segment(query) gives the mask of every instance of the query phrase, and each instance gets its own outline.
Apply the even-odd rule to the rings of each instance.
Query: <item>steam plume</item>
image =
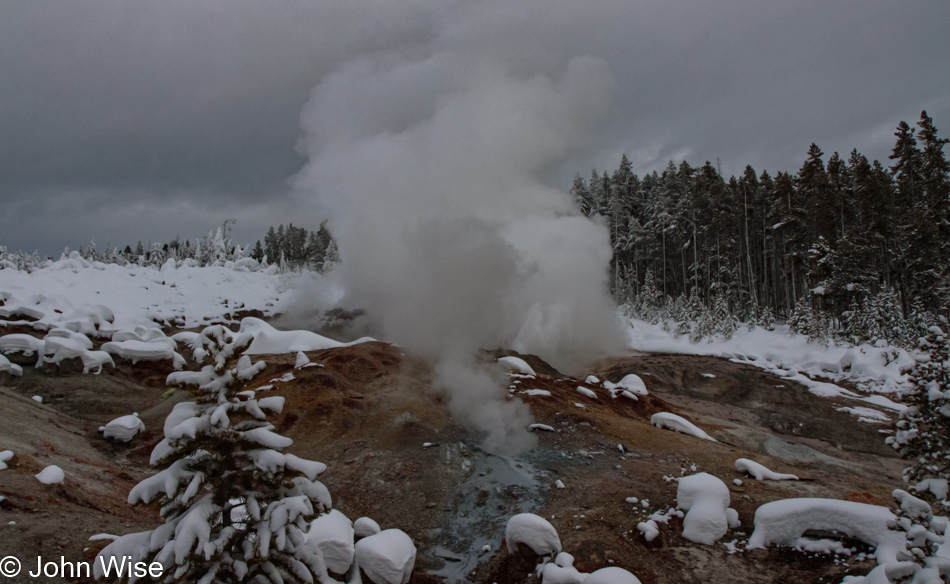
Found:
[[[540,356],[560,368],[572,370],[620,346],[620,336],[606,291],[606,267],[611,253],[606,228],[581,217],[565,192],[545,185],[543,173],[579,146],[586,125],[607,108],[613,81],[603,61],[591,58],[573,58],[553,74],[524,74],[447,48],[427,55],[386,55],[354,60],[320,83],[304,111],[302,148],[310,161],[295,180],[299,189],[315,192],[322,213],[328,216],[343,258],[340,268],[349,304],[364,308],[373,333],[435,362],[436,383],[447,392],[452,413],[486,435],[485,446],[491,449],[516,449],[532,446],[529,411],[518,400],[506,401],[506,382],[492,369],[486,369],[476,361],[477,351],[505,346]]]

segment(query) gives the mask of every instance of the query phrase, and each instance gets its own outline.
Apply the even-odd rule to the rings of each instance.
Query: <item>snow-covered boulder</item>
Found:
[[[91,373],[97,374],[101,373],[103,367],[106,365],[113,367],[115,366],[112,356],[104,351],[98,350],[94,351],[87,351],[80,357],[83,364],[83,374]]]
[[[798,480],[797,476],[793,474],[779,473],[772,471],[763,465],[754,461],[743,458],[735,460],[735,467],[738,472],[745,472],[757,480]]]
[[[614,398],[619,393],[626,391],[634,395],[648,395],[648,391],[642,379],[635,374],[628,374],[616,383],[612,383],[608,381],[603,382],[603,386],[610,391]]]
[[[12,363],[4,356],[0,353],[0,373],[8,373],[14,376],[22,376],[22,367],[16,364]]]
[[[45,363],[59,364],[63,361],[69,359],[81,359],[88,350],[92,348],[92,344],[85,335],[76,333],[76,336],[71,338],[67,337],[47,335],[44,340],[44,348],[42,356],[38,360],[38,365]]]
[[[795,498],[775,501],[761,505],[755,512],[753,532],[749,539],[748,549],[764,548],[770,545],[800,546],[803,534],[808,530],[833,531],[856,538],[876,548],[876,555],[879,563],[895,562],[899,548],[903,548],[904,537],[898,533],[889,531],[888,526],[894,524],[895,515],[887,507],[849,501],[818,498]]]
[[[354,541],[354,531],[352,523],[344,514],[334,509],[312,521],[307,536],[308,540],[314,542],[320,550],[327,566],[330,571],[339,574],[346,574],[353,562],[355,552]]]
[[[139,417],[137,413],[119,417],[100,427],[98,431],[103,432],[105,438],[117,440],[123,442],[130,442],[134,436],[141,432],[145,432],[145,425]]]
[[[554,555],[561,551],[561,543],[556,530],[550,522],[540,516],[530,513],[521,513],[511,517],[507,523],[505,537],[508,551],[513,554],[517,552],[519,544],[523,543],[533,550],[537,555]]]
[[[175,351],[176,346],[174,341],[166,337],[146,341],[130,339],[119,341],[110,341],[102,345],[102,350],[113,355],[130,360],[135,364],[141,361],[157,361],[172,360],[176,370],[184,367],[185,359]]]
[[[509,371],[524,375],[536,376],[535,372],[526,361],[520,358],[512,356],[507,356],[498,359],[497,362]]]
[[[574,559],[572,555],[565,552],[562,552],[557,554],[553,562],[549,562],[543,565],[541,572],[542,584],[582,584],[589,575],[578,571],[573,565]]]
[[[70,339],[83,348],[88,350],[93,348],[93,343],[86,334],[85,334],[61,327],[49,329],[44,340],[49,341],[49,339]]]
[[[43,351],[45,344],[43,340],[27,334],[14,333],[0,337],[0,353],[10,354],[11,353],[21,353],[28,357]]]
[[[413,570],[416,556],[416,549],[410,537],[399,529],[387,529],[376,534],[359,540],[355,545],[355,552],[357,564],[365,573],[374,584],[406,584],[410,578]]]
[[[61,484],[65,478],[65,473],[59,466],[53,465],[52,465],[46,467],[34,476],[40,482],[47,485],[54,484]]]
[[[678,415],[667,412],[659,412],[651,416],[651,424],[658,427],[694,436],[700,438],[716,442],[716,440],[705,432],[687,420]]]
[[[618,567],[610,566],[594,571],[584,580],[584,584],[642,584],[638,578],[628,571]]]
[[[683,537],[693,542],[711,545],[725,535],[731,525],[738,518],[734,510],[729,509],[730,495],[728,488],[720,479],[707,473],[699,473],[678,479],[677,507],[686,512],[683,522]]]
[[[10,450],[0,451],[0,470],[4,470],[8,468],[7,462],[9,462],[14,456],[14,452]]]
[[[137,326],[131,330],[126,329],[115,331],[112,335],[111,340],[115,342],[120,342],[129,340],[133,340],[143,342],[149,342],[158,339],[169,339],[161,328],[155,327]]]
[[[360,517],[354,521],[353,525],[354,533],[357,538],[363,538],[380,533],[381,529],[377,522],[368,517]]]
[[[576,391],[581,394],[591,399],[597,399],[596,393],[588,388],[581,386],[577,386]]]

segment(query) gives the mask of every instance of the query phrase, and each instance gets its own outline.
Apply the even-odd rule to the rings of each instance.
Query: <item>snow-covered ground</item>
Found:
[[[742,325],[730,339],[718,338],[691,343],[684,334],[677,337],[657,325],[635,319],[625,319],[628,343],[631,348],[640,351],[720,356],[766,369],[782,377],[805,383],[816,394],[840,393],[841,389],[833,384],[811,385],[803,381],[809,377],[819,377],[832,381],[850,381],[873,393],[895,393],[906,387],[908,373],[915,364],[915,356],[897,347],[861,345],[857,347],[811,342],[804,336],[790,332],[786,325],[776,325],[774,332],[759,328],[750,331]],[[882,401],[876,405],[889,406]]]
[[[169,339],[155,324],[195,328],[243,310],[260,310],[266,317],[289,310],[300,293],[322,287],[321,307],[329,308],[341,292],[324,277],[309,272],[282,274],[248,269],[246,265],[198,268],[169,261],[161,269],[91,263],[74,256],[29,273],[12,269],[0,269],[0,350],[32,351],[55,357],[74,344],[77,354],[102,353],[99,369],[110,353],[121,356],[149,342],[172,350],[193,342],[194,333],[180,333]],[[914,364],[914,354],[889,346],[852,347],[811,343],[780,325],[773,331],[739,329],[732,338],[694,343],[666,332],[660,325],[628,320],[627,337],[631,350],[719,356],[765,369],[781,378],[800,382],[818,397],[848,397],[898,412],[903,406],[890,399],[908,384],[907,374]],[[720,479],[703,473],[680,480],[679,507],[685,513],[683,537],[708,544],[718,541],[735,523],[727,489]],[[577,571],[569,554],[562,553],[557,533],[547,521],[530,514],[514,516],[508,526],[508,548],[522,542],[552,560],[540,567],[543,582],[572,581],[588,576]],[[352,549],[353,528],[347,519],[343,544],[327,543],[341,558],[341,570],[357,557],[361,566],[377,566],[383,578],[396,582],[407,579],[406,562],[389,565],[379,550],[402,546],[398,559],[414,558],[415,549],[388,530],[365,538]],[[259,319],[247,318],[241,327],[259,344],[248,353],[301,351],[342,345],[306,331],[278,331]],[[826,524],[802,523],[786,534],[776,532],[767,510],[785,511],[783,504],[802,514],[802,504],[776,502],[756,516],[756,534],[749,547],[771,543],[798,545],[802,531]],[[807,500],[815,518],[832,515],[849,527],[871,513],[853,503]],[[121,417],[101,429],[108,436],[125,441],[141,430],[141,422],[134,415]],[[633,399],[648,393],[642,379],[633,374],[616,383],[602,382],[612,396],[619,392]],[[682,417],[660,412],[652,418],[655,425],[713,440]],[[796,476],[774,473],[756,462],[739,458],[735,467],[759,479],[792,479]],[[524,360],[506,356],[498,361],[517,378],[534,379],[535,372]],[[19,321],[47,334],[43,341],[4,332],[9,323]],[[865,421],[879,423],[888,420],[877,410],[857,406],[839,408]],[[589,576],[587,581],[637,582],[633,575],[612,567],[613,571]],[[661,516],[655,516],[637,526],[648,541],[657,536]],[[64,481],[63,471],[51,466],[35,476],[43,483]],[[880,549],[883,536],[898,537],[876,523],[872,536],[862,538]],[[843,381],[853,382],[872,395],[857,394],[834,384]],[[96,353],[86,335],[112,338]],[[599,399],[595,391],[578,385],[577,391],[588,399]],[[519,392],[531,396],[551,396],[547,390],[527,389]],[[872,519],[880,523],[891,516],[883,506]],[[297,367],[315,366],[302,354],[297,357]],[[13,454],[0,451],[0,470]],[[553,427],[534,423],[532,430],[553,431]],[[881,565],[899,562],[893,553]],[[601,381],[590,376],[585,382],[596,386]]]
[[[114,314],[113,329],[133,329],[137,326],[154,326],[155,322],[190,327],[198,326],[240,310],[259,310],[268,315],[284,312],[293,301],[296,291],[323,277],[310,272],[277,274],[272,271],[251,271],[242,265],[199,267],[176,265],[171,259],[161,269],[89,262],[77,257],[60,260],[30,273],[11,269],[0,269],[0,295],[4,300],[0,315],[15,320],[7,315],[16,310],[50,327],[63,326],[71,319],[88,319],[88,313],[105,307]]]

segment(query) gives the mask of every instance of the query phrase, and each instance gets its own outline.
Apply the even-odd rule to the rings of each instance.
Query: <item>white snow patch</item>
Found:
[[[549,397],[553,394],[548,390],[538,389],[528,389],[517,392],[520,394],[531,396],[542,396]]]
[[[585,396],[592,399],[597,399],[596,393],[588,388],[583,387],[579,385],[576,389],[578,393],[580,393]]]
[[[700,438],[716,442],[717,440],[711,437],[705,432],[687,420],[677,415],[667,412],[660,412],[651,416],[651,424],[658,427],[694,436]]]
[[[538,423],[534,423],[528,427],[532,430],[544,431],[551,432],[555,432],[555,428],[551,426],[543,424]]]
[[[352,346],[360,343],[374,341],[375,339],[364,337],[348,343],[339,342],[306,330],[282,331],[277,329],[259,318],[248,317],[241,320],[240,332],[252,334],[254,340],[245,352],[250,355],[261,354],[273,354],[294,353],[302,351],[314,351],[335,348]]]
[[[8,468],[7,462],[9,462],[14,456],[14,452],[10,450],[0,451],[0,470],[4,470]]]
[[[791,474],[778,473],[772,471],[763,465],[754,461],[743,458],[735,460],[735,467],[737,471],[747,473],[757,480],[798,480],[798,476]]]
[[[61,484],[65,478],[65,473],[58,465],[50,465],[45,468],[34,476],[40,482],[44,484]]]

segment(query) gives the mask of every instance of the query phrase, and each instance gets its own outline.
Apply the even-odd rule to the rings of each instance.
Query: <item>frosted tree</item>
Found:
[[[659,322],[662,303],[662,295],[657,285],[652,269],[648,269],[644,281],[637,298],[637,307],[640,318],[654,324]]]
[[[929,360],[919,361],[911,374],[914,384],[910,406],[902,413],[894,436],[887,440],[911,464],[904,471],[905,481],[921,481],[927,479],[950,479],[950,343],[940,327],[931,327],[920,349],[930,354]]]
[[[151,463],[161,470],[131,489],[129,504],[160,503],[163,524],[155,530],[124,535],[102,550],[95,564],[96,578],[104,577],[103,567],[122,558],[162,564],[164,572],[156,581],[209,584],[216,582],[246,582],[269,583],[329,581],[321,552],[306,536],[311,520],[331,507],[329,491],[315,479],[326,466],[282,452],[293,441],[274,432],[274,427],[265,420],[269,414],[282,411],[283,397],[252,398],[238,393],[244,383],[265,368],[262,361],[252,365],[248,356],[239,357],[253,339],[248,335],[237,336],[224,326],[208,326],[193,343],[195,360],[209,363],[199,371],[176,372],[169,375],[168,384],[189,387],[196,401],[178,403],[165,421],[164,438],[152,451]],[[126,574],[114,579],[122,581],[136,580]]]

